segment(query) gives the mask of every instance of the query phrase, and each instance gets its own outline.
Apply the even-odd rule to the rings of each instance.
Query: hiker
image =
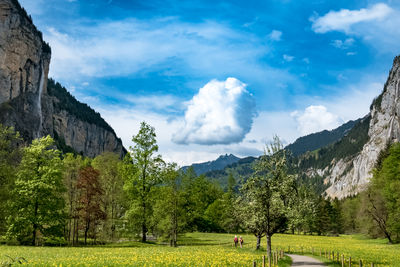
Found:
[[[240,248],[242,248],[243,242],[243,238],[240,236],[239,240],[240,244]]]
[[[237,247],[238,241],[237,235],[235,235],[234,239],[234,243],[235,247]]]

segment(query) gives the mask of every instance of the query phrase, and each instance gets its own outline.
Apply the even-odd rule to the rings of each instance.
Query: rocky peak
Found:
[[[381,151],[385,150],[387,145],[400,140],[400,87],[400,55],[393,60],[393,66],[383,90],[382,94],[375,99],[371,106],[371,118],[368,132],[369,140],[364,146],[362,150],[355,158],[350,160],[346,159],[341,160],[332,169],[338,170],[335,176],[332,172],[325,181],[331,184],[327,191],[329,196],[342,198],[351,195],[355,194],[363,190],[368,183],[371,177],[371,172],[375,165]],[[351,168],[346,174],[343,170]]]

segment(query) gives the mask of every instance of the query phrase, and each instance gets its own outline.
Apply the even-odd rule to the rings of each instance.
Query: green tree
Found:
[[[7,206],[9,201],[12,197],[11,193],[13,189],[14,184],[16,177],[16,173],[17,167],[21,160],[22,154],[22,150],[18,145],[23,142],[17,131],[16,133],[12,127],[4,126],[0,124],[0,235],[4,233],[7,229],[6,219],[8,215],[9,210]]]
[[[8,218],[10,222],[8,232],[10,236],[15,237],[22,243],[28,242],[33,245],[37,245],[37,239],[38,233],[44,236],[62,236],[64,224],[64,202],[63,195],[64,189],[62,173],[62,162],[60,158],[60,152],[54,148],[54,140],[49,136],[39,139],[35,139],[29,147],[24,148],[24,153],[17,175],[13,192],[13,196],[12,209],[13,215]]]
[[[329,233],[331,231],[332,227],[331,221],[332,211],[332,206],[330,200],[326,199],[321,196],[320,195],[317,208],[317,212],[316,229],[318,235],[325,235]]]
[[[390,243],[395,242],[400,242],[400,194],[399,190],[400,186],[400,143],[395,143],[390,147],[388,155],[386,154],[382,162],[378,164],[378,168],[374,170],[370,185],[367,192],[368,205],[367,206],[367,211],[375,223],[388,239]]]
[[[298,186],[297,193],[295,197],[294,205],[292,207],[288,212],[289,223],[288,224],[289,228],[294,234],[295,230],[300,231],[311,233],[315,230],[315,222],[317,214],[317,198],[315,194],[312,190],[302,184],[301,186]]]
[[[79,176],[79,172],[84,165],[84,161],[80,155],[76,156],[71,153],[65,154],[63,159],[64,171],[63,178],[66,191],[64,194],[64,198],[66,203],[67,225],[65,234],[67,241],[77,245],[78,239],[79,218],[77,209],[78,207],[79,193],[77,187],[77,183]]]
[[[106,219],[103,226],[103,238],[109,238],[113,241],[115,237],[118,221],[124,214],[125,209],[123,205],[124,200],[123,189],[123,179],[119,170],[121,162],[118,154],[106,152],[95,158],[92,162],[94,168],[99,171],[100,175],[99,179],[103,189],[104,193],[102,197],[102,203],[104,203],[104,211],[107,215]]]
[[[175,247],[177,246],[178,233],[182,232],[185,221],[185,215],[183,207],[184,200],[182,194],[181,176],[176,164],[168,164],[162,173],[162,180],[163,186],[158,189],[158,195],[154,210],[157,223],[157,231],[162,234],[163,237],[169,239],[170,246]]]
[[[254,167],[254,174],[244,184],[241,189],[243,202],[247,204],[247,214],[253,214],[247,219],[256,221],[252,224],[261,227],[262,231],[256,231],[265,233],[267,241],[267,252],[270,263],[271,257],[271,238],[273,234],[286,229],[288,218],[288,212],[293,202],[293,197],[295,193],[295,177],[287,172],[287,154],[277,136],[276,135],[270,145],[266,147],[265,154],[256,161]]]
[[[142,122],[138,134],[133,136],[132,141],[134,142],[134,146],[130,148],[130,156],[132,160],[133,167],[126,167],[125,170],[130,168],[134,173],[131,175],[126,176],[128,185],[125,185],[125,189],[130,193],[130,207],[128,213],[129,216],[135,223],[140,225],[142,238],[142,242],[146,242],[146,238],[152,218],[154,197],[152,199],[152,191],[156,185],[160,183],[160,168],[163,162],[160,156],[154,155],[158,150],[158,146],[156,140],[156,136],[155,129],[145,122]]]
[[[183,194],[186,201],[185,205],[184,205],[187,216],[187,229],[192,231],[211,232],[220,230],[217,225],[213,224],[209,217],[206,216],[206,211],[212,203],[213,203],[222,196],[223,192],[219,185],[211,182],[203,175],[196,177],[195,174],[190,171],[185,174],[183,181]]]

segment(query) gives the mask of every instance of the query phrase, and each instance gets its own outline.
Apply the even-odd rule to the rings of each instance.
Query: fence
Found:
[[[365,266],[378,267],[382,265],[371,262],[364,261],[363,259],[352,259],[351,255],[346,255],[342,253],[336,251],[332,251],[319,249],[312,247],[305,250],[304,247],[300,247],[300,251],[295,250],[291,251],[290,245],[286,250],[282,248],[276,249],[271,252],[271,267],[275,267],[278,266],[278,261],[283,258],[285,253],[302,254],[309,254],[313,256],[318,256],[326,259],[333,263],[335,263],[342,267],[357,267],[357,266],[361,267]],[[268,267],[268,261],[264,255],[261,261],[261,267]],[[253,260],[253,267],[257,267],[257,263],[261,260]]]

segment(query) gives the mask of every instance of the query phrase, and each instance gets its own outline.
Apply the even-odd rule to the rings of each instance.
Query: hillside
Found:
[[[202,163],[195,163],[189,166],[186,166],[182,167],[182,170],[186,170],[190,167],[192,167],[197,175],[200,175],[209,172],[217,170],[221,170],[225,168],[227,166],[237,162],[241,159],[231,154],[220,155],[216,160]]]
[[[366,116],[365,118],[347,122],[339,127],[330,131],[326,130],[298,138],[294,143],[285,147],[292,152],[293,156],[290,160],[296,167],[293,171],[299,171],[305,173],[311,167],[322,166],[326,167],[331,162],[333,158],[352,155],[360,151],[365,143],[366,136],[368,135],[369,116]],[[224,168],[211,171],[204,173],[208,178],[219,181],[222,185],[226,185],[230,173],[237,179],[248,177],[252,172],[252,163],[258,158],[252,157],[248,157],[242,159],[235,163],[228,165]],[[327,187],[322,185],[323,183],[322,178],[313,179],[313,184],[317,186],[322,193]]]
[[[317,133],[313,133],[299,138],[293,143],[286,146],[286,149],[291,151],[294,156],[300,155],[308,151],[313,151],[333,143],[339,140],[349,132],[361,119],[354,121],[351,120],[337,128],[330,131],[326,130]]]

